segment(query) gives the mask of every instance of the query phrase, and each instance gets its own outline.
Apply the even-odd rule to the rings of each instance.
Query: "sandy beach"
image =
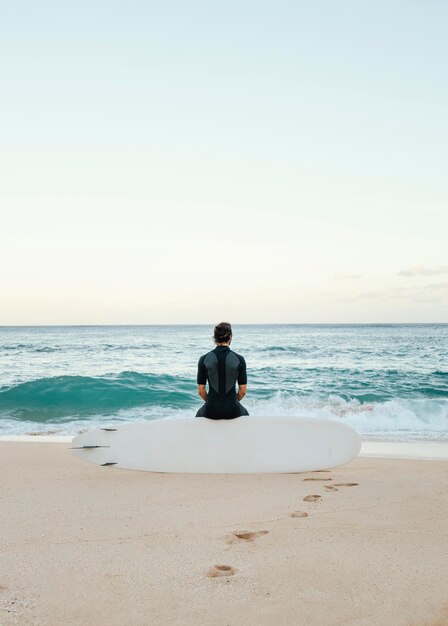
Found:
[[[67,443],[22,443],[0,442],[1,510],[0,626],[20,624],[59,625],[207,625],[228,626],[251,625],[350,625],[448,625],[448,461],[360,458],[333,471],[282,475],[168,475],[103,468],[74,459]]]

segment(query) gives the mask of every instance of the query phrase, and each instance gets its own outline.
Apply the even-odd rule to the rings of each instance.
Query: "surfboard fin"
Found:
[[[101,464],[101,466],[108,466],[117,464],[117,462],[108,462]]]

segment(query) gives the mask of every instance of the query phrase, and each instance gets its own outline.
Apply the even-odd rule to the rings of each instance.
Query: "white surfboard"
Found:
[[[137,470],[183,473],[280,473],[301,472],[332,468],[344,464],[356,457],[361,447],[361,439],[355,430],[346,424],[326,419],[285,417],[263,417],[245,416],[231,420],[213,420],[204,418],[164,419],[126,424],[87,432],[75,438],[72,443],[72,449],[79,458],[101,465]]]

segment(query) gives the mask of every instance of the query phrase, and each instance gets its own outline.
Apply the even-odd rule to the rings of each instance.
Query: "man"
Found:
[[[195,417],[204,417],[212,419],[231,419],[249,414],[245,407],[240,404],[240,400],[246,395],[247,385],[246,363],[244,358],[231,350],[230,345],[232,338],[232,329],[229,323],[223,322],[214,327],[214,335],[215,349],[200,357],[198,365],[197,383],[199,396],[206,402],[198,411]],[[209,388],[207,393],[206,386],[207,379],[209,384]],[[238,393],[235,386],[238,381]]]

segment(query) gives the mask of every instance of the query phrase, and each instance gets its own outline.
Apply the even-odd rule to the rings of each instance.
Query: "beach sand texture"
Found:
[[[0,442],[0,559],[0,626],[20,625],[219,626],[328,626],[441,626],[448,623],[448,461],[359,458],[342,467],[326,472],[279,475],[185,475],[145,473],[100,467],[74,459],[67,444]]]

